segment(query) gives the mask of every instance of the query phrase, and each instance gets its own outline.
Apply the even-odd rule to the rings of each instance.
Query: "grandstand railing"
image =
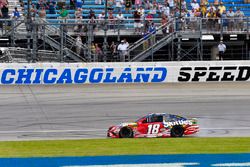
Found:
[[[206,34],[218,34],[222,36],[225,34],[244,34],[249,35],[250,17],[245,17],[243,18],[234,18],[232,23],[232,19],[224,18],[210,20],[206,18],[181,18],[170,19],[166,25],[161,25],[160,19],[155,19],[151,20],[157,25],[157,29],[155,34],[149,34],[147,38],[150,43],[151,38],[155,38],[155,43],[151,42],[149,46],[145,47],[145,37],[143,33],[134,34],[135,29],[134,26],[134,19],[126,19],[122,22],[115,20],[107,20],[107,35],[117,36],[124,35],[135,35],[139,37],[139,40],[132,44],[128,49],[129,55],[126,61],[141,61],[146,57],[144,56],[140,57],[139,55],[143,55],[152,56],[161,46],[166,45],[165,41],[171,42],[170,39],[175,40],[175,33],[184,34],[191,38],[197,34],[203,35]],[[32,23],[33,27],[38,27],[37,30],[33,29],[33,33],[37,33],[37,36],[41,35],[41,40],[44,39],[54,44],[54,47],[64,56],[67,54],[75,57],[74,61],[94,61],[90,46],[90,42],[93,42],[94,36],[98,35],[101,36],[105,36],[105,30],[103,24],[104,20],[94,20],[97,22],[89,24],[89,19],[76,20],[78,19],[48,19],[45,21],[40,21],[38,20]],[[20,20],[8,19],[0,19],[2,27],[0,34],[1,37],[11,36],[13,31],[14,31],[16,35],[23,34],[25,39],[27,32],[19,30],[19,26],[26,21],[21,19]],[[80,49],[84,50],[84,55],[77,55],[74,50],[75,46],[75,35],[80,35],[92,39],[82,45]],[[80,30],[75,31],[74,27],[81,26]],[[55,36],[59,36],[59,40],[54,39]],[[165,27],[166,33],[161,32]],[[61,58],[62,62],[65,59]],[[142,25],[144,22],[142,19]],[[16,25],[14,26],[8,26],[10,25]]]
[[[31,57],[27,57],[27,56],[30,51],[30,50],[26,48],[14,47],[7,47],[2,49],[2,56],[0,56],[0,62],[10,62],[8,63],[17,62],[28,62],[32,61]],[[59,53],[55,51],[40,50],[36,53],[38,54],[37,59],[39,59],[39,61],[45,61],[49,62],[54,61],[58,61],[57,57],[58,55]],[[55,56],[56,54],[57,56]]]
[[[128,61],[139,61],[143,59],[144,59],[150,55],[151,55],[156,51],[168,43],[171,42],[170,38],[173,38],[175,23],[175,19],[171,19],[166,23],[157,27],[155,31],[144,34],[142,38],[141,38],[137,41],[131,45],[129,46],[128,50],[129,56]]]
[[[42,27],[44,24],[45,34],[46,33],[55,35],[61,32],[60,27],[59,27],[55,25],[50,25],[52,24],[47,21],[48,20],[42,19],[37,19],[38,23],[41,23]],[[68,34],[68,32],[62,32],[65,40],[64,41],[64,46],[69,49],[72,49],[75,45],[75,38]],[[84,44],[83,43],[80,47],[82,48],[80,49],[87,50],[87,46]],[[59,20],[61,24],[64,23],[64,20]],[[43,23],[47,23],[49,24],[45,24]],[[42,33],[44,32],[39,32]]]

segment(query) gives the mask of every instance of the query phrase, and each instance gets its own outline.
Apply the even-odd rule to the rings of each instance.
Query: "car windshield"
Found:
[[[136,122],[140,121],[144,119],[145,119],[145,122],[143,123],[158,122],[163,122],[164,119],[167,123],[168,122],[179,120],[185,120],[187,119],[178,115],[173,115],[169,114],[163,115],[151,114],[153,115],[148,115],[140,118],[135,121]]]
[[[148,115],[137,120],[135,121],[137,122],[142,120],[146,120],[142,122],[146,123],[155,122],[163,122],[163,115],[153,114],[152,115]]]
[[[145,117],[142,117],[136,120],[135,122],[137,122],[141,120],[146,118],[148,116],[143,116]]]
[[[174,115],[168,114],[166,115],[165,116],[165,121],[169,122],[177,120],[185,120],[187,119],[178,115]]]

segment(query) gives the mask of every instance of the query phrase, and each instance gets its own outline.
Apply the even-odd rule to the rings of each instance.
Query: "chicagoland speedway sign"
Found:
[[[64,63],[47,63],[15,64],[17,63],[9,64],[1,64],[0,69],[0,84],[105,84],[112,83],[110,84],[119,83],[150,83],[183,82],[210,82],[233,81],[250,81],[250,61],[197,61],[195,62],[160,62],[148,63],[144,62],[136,63],[70,63],[72,64]]]
[[[91,84],[106,83],[156,83],[165,82],[167,75],[167,67],[147,66],[134,66],[114,64],[7,64],[5,68],[1,68],[0,71],[1,79],[0,77],[1,84],[83,84],[87,83]]]

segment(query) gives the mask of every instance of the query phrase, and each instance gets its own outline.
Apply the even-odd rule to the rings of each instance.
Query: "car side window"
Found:
[[[148,122],[147,119],[145,119],[141,122],[143,123],[147,123]]]
[[[163,116],[161,115],[153,115],[151,118],[150,122],[163,122]]]

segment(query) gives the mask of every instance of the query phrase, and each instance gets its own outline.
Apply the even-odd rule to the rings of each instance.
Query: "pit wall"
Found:
[[[128,63],[35,63],[25,64],[19,63],[1,64],[0,69],[0,84],[75,84],[88,84],[131,83],[165,83],[188,82],[211,82],[234,81],[250,81],[250,61],[191,61],[186,62],[150,62]]]

